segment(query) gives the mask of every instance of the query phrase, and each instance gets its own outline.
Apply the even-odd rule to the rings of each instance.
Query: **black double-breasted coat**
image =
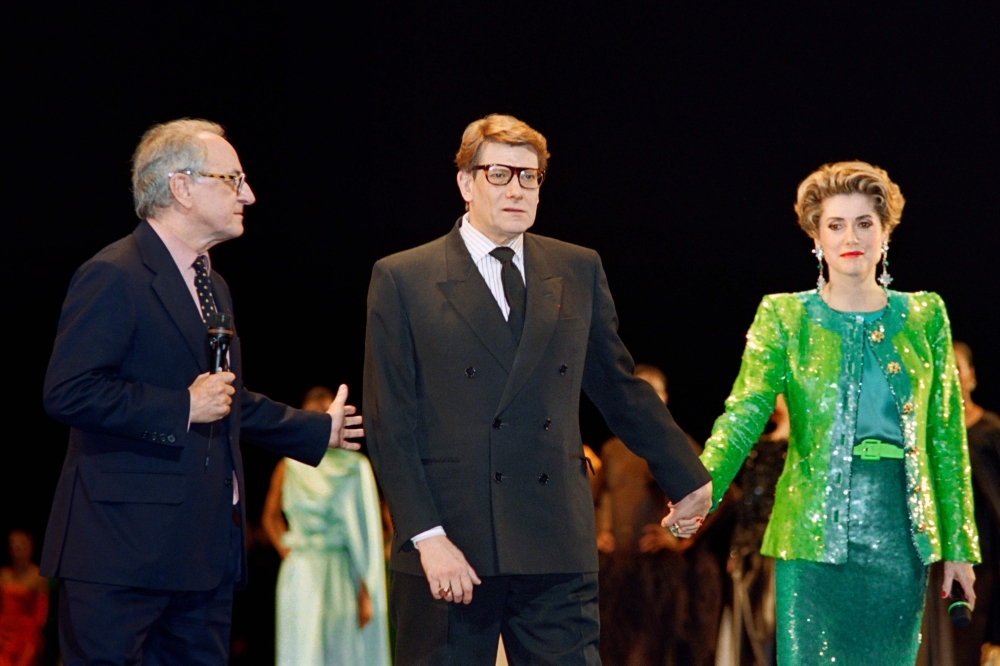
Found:
[[[419,554],[410,547],[409,538],[440,524],[479,575],[578,573],[597,571],[593,506],[579,427],[579,400],[581,388],[596,405],[616,435],[648,461],[654,477],[670,498],[679,499],[711,480],[683,434],[649,384],[633,376],[634,363],[617,333],[617,316],[599,256],[595,251],[529,233],[524,236],[527,305],[523,333],[518,346],[487,284],[475,266],[456,225],[449,234],[428,244],[381,259],[375,264],[369,290],[364,389],[365,432],[374,469],[387,498],[395,527],[391,565],[394,570],[422,576]]]

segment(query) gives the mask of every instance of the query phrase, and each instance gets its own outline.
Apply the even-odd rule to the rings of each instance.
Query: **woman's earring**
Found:
[[[882,245],[882,273],[877,279],[878,283],[885,289],[892,283],[893,279],[888,270],[888,262],[887,258],[888,250],[888,243],[886,240]]]
[[[812,252],[817,257],[819,275],[818,275],[816,291],[819,293],[827,283],[824,274],[823,260],[824,256],[822,248],[819,244],[816,244]]]

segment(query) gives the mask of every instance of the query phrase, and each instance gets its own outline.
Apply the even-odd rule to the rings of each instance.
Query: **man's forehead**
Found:
[[[240,164],[238,156],[233,146],[224,138],[212,133],[204,132],[199,134],[199,138],[203,140],[206,146],[208,154],[208,161],[213,167],[235,171],[240,171]]]
[[[513,145],[494,142],[486,142],[483,146],[478,163],[483,164],[500,163],[512,166],[538,167],[538,157],[536,152],[530,147],[526,145]]]

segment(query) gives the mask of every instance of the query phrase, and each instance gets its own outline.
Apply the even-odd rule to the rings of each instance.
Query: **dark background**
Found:
[[[445,234],[463,209],[451,161],[466,123],[491,112],[512,113],[546,134],[553,155],[534,231],[597,249],[603,258],[621,321],[621,334],[637,360],[660,365],[670,377],[671,407],[678,421],[700,440],[706,438],[737,372],[746,330],[763,293],[809,289],[816,279],[810,241],[797,227],[792,207],[797,183],[821,163],[856,158],[879,164],[899,183],[908,202],[890,254],[895,289],[939,291],[949,306],[955,336],[973,345],[979,373],[978,403],[1000,410],[996,188],[1000,162],[1000,5],[994,3],[866,5],[798,3],[780,10],[668,3],[640,10],[572,3],[493,3],[487,8],[423,2],[399,6],[372,4],[352,14],[312,14],[236,4],[77,12],[13,10],[2,28],[4,195],[3,312],[7,313],[7,423],[0,532],[22,525],[40,540],[66,443],[66,428],[49,420],[41,409],[41,386],[63,295],[77,265],[136,226],[129,190],[129,157],[147,126],[183,116],[212,118],[226,126],[259,201],[247,214],[246,235],[213,250],[213,265],[232,285],[249,387],[295,405],[312,384],[346,382],[360,401],[366,288],[375,259]],[[247,445],[249,509],[259,511],[273,458]],[[589,406],[583,413],[584,441],[598,446],[609,433]],[[317,325],[305,345],[297,320]]]

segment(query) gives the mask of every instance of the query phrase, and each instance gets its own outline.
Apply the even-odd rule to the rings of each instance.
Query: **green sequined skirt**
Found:
[[[838,565],[797,560],[780,560],[775,564],[778,621],[777,642],[779,666],[812,666],[820,664],[851,666],[913,666],[917,656],[928,571],[921,561],[912,542],[907,508],[903,460],[862,461],[856,456],[852,459],[848,543],[848,562]]]

